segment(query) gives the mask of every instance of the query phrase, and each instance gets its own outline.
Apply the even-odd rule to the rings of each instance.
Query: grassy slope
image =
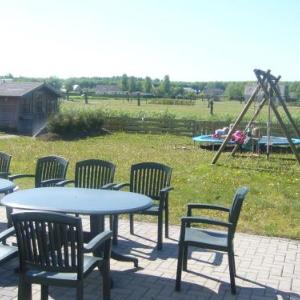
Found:
[[[113,161],[117,165],[116,182],[128,181],[130,165],[137,162],[146,161],[158,161],[172,166],[174,170],[172,183],[175,188],[170,197],[171,205],[171,223],[179,224],[180,217],[186,213],[186,203],[193,201],[217,203],[227,205],[231,203],[232,196],[236,187],[243,185],[250,186],[250,192],[242,212],[239,228],[240,231],[269,235],[296,238],[300,238],[300,189],[299,180],[300,167],[293,161],[279,159],[279,156],[274,154],[270,162],[266,161],[265,157],[255,158],[247,157],[229,158],[227,153],[223,154],[217,166],[209,165],[214,153],[194,148],[189,138],[166,135],[142,135],[118,133],[109,136],[93,138],[79,141],[68,141],[46,142],[25,137],[14,139],[0,140],[0,149],[13,155],[11,169],[13,173],[34,173],[35,160],[42,155],[57,154],[70,159],[69,178],[73,176],[74,165],[76,161],[88,158],[99,158]],[[18,180],[22,188],[32,186],[32,180]],[[290,154],[284,158],[293,158]]]

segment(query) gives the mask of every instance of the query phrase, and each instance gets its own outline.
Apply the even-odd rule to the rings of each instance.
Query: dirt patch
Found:
[[[99,132],[89,133],[83,133],[74,135],[70,135],[62,136],[58,134],[54,133],[50,133],[50,132],[38,135],[36,138],[40,140],[47,141],[66,140],[72,140],[85,139],[85,138],[98,136],[110,134],[112,133],[105,129],[103,129]]]

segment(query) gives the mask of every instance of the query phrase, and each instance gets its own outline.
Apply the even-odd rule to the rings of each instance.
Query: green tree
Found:
[[[140,80],[136,80],[135,91],[137,91],[141,92],[143,90],[142,85],[142,81]]]
[[[152,82],[151,78],[147,76],[145,79],[144,84],[144,91],[147,93],[151,93],[152,89]]]
[[[182,98],[184,93],[184,91],[183,87],[182,87],[176,86],[178,87],[174,87],[172,90],[171,97],[174,98],[179,97],[177,98]]]
[[[128,89],[130,93],[131,91],[131,93],[135,91],[136,91],[136,81],[135,77],[131,76],[129,79],[129,87]]]
[[[53,76],[54,77],[51,77],[47,79],[46,78],[46,83],[50,85],[57,90],[60,90],[62,86],[63,82],[62,80],[57,77]]]
[[[72,80],[67,79],[64,83],[64,86],[67,91],[72,91],[73,87],[74,84]]]
[[[128,91],[129,89],[129,87],[128,78],[126,74],[123,74],[122,76],[121,85],[122,91]]]
[[[165,96],[170,95],[171,91],[171,84],[170,80],[169,75],[165,75],[163,80],[162,83],[162,89],[161,89],[163,93]]]
[[[238,82],[232,82],[228,84],[224,93],[229,99],[230,100],[241,100],[244,95],[244,83]]]

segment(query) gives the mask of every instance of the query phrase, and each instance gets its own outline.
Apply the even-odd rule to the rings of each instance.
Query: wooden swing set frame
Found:
[[[246,132],[255,120],[266,103],[268,105],[267,137],[267,158],[269,158],[270,153],[271,137],[270,139],[271,110],[272,110],[285,135],[292,150],[299,164],[300,164],[300,157],[284,122],[276,107],[275,99],[277,99],[282,106],[287,118],[298,137],[300,137],[300,132],[295,123],[287,107],[285,102],[280,93],[278,85],[281,76],[276,77],[272,75],[270,69],[266,72],[255,68],[254,72],[257,78],[257,85],[255,89],[250,97],[246,103],[245,107],[237,118],[234,124],[231,128],[227,136],[218,150],[211,163],[214,164],[217,162],[222,152],[225,148],[227,144],[231,139],[232,134],[233,134],[242,120],[244,116],[247,112],[260,91],[264,92],[263,93],[263,97],[258,105],[256,110],[253,116],[246,126],[244,132]],[[232,151],[231,155],[235,154],[238,148],[237,144]]]

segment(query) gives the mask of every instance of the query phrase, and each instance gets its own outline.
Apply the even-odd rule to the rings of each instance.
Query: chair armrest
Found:
[[[55,184],[55,186],[60,187],[62,187],[66,185],[71,183],[75,183],[75,181],[73,180],[64,180],[62,181],[61,181]]]
[[[216,205],[204,204],[194,203],[190,203],[187,205],[188,211],[188,216],[190,216],[192,211],[192,209],[201,209],[216,210],[225,212],[229,212],[230,210],[231,209],[222,206]]]
[[[40,184],[41,187],[46,187],[55,185],[60,182],[64,180],[64,178],[58,178],[54,179],[50,179],[41,181]]]
[[[10,172],[0,172],[0,178],[4,178],[4,179],[8,178],[8,177],[10,174]]]
[[[127,186],[131,186],[130,185],[129,183],[122,183],[114,185],[113,190],[119,190]]]
[[[8,177],[10,181],[11,179],[12,181],[16,179],[28,177],[34,178],[36,176],[32,174],[15,174],[17,175],[12,175]]]
[[[114,186],[117,184],[113,183],[109,183],[104,185],[100,188],[103,189],[114,189]]]
[[[84,245],[84,253],[87,253],[95,251],[95,250],[105,242],[110,239],[111,239],[112,235],[112,232],[109,230],[107,230],[95,236],[88,244]]]
[[[233,224],[229,222],[217,220],[215,219],[203,217],[183,217],[181,220],[181,224],[183,225],[187,224],[196,223],[208,224],[212,225],[221,226],[225,227],[230,228],[234,225]]]
[[[175,189],[171,186],[167,186],[169,187],[165,187],[159,191],[161,192],[159,193],[167,193],[172,190]]]
[[[11,227],[5,230],[0,233],[0,242],[6,241],[6,239],[15,234],[15,228],[13,227]]]

